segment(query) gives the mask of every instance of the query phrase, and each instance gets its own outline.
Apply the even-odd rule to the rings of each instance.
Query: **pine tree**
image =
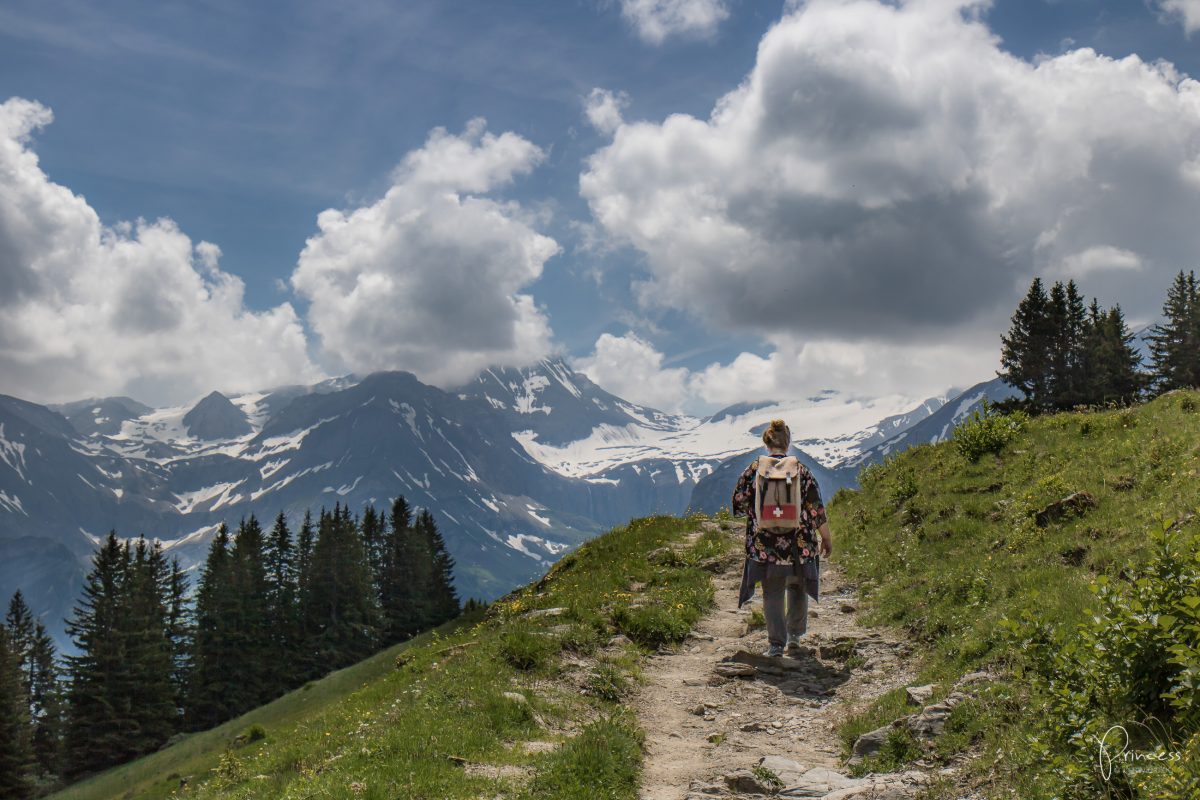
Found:
[[[10,648],[20,674],[27,718],[31,726],[30,740],[39,780],[46,783],[52,783],[58,771],[62,728],[62,706],[59,688],[59,672],[55,657],[55,646],[41,620],[35,620],[19,589],[11,600],[6,620]]]
[[[266,612],[270,636],[267,654],[269,694],[273,697],[287,690],[301,677],[297,668],[299,626],[297,602],[297,578],[296,549],[284,514],[280,512],[264,547],[264,558],[268,588]]]
[[[383,629],[382,641],[385,646],[403,641],[425,629],[427,620],[433,617],[431,598],[433,553],[429,548],[429,540],[415,530],[409,505],[401,495],[393,500],[382,561],[383,576],[380,582],[380,600]]]
[[[17,658],[22,674],[22,682],[28,696],[32,691],[31,687],[34,668],[31,659],[35,629],[33,616],[20,590],[16,590],[11,599],[5,621],[9,634],[9,644]]]
[[[1162,310],[1166,321],[1154,327],[1150,335],[1151,375],[1154,389],[1158,392],[1200,386],[1200,292],[1194,271],[1184,274],[1181,270],[1170,288]]]
[[[268,686],[270,674],[274,668],[270,661],[272,636],[268,616],[270,587],[265,562],[265,545],[263,531],[254,515],[240,524],[230,552],[232,581],[231,588],[234,613],[230,621],[235,659],[233,669],[238,678],[236,686],[232,687],[230,700],[237,714],[261,704],[270,694]]]
[[[429,615],[425,622],[425,627],[433,627],[457,617],[461,611],[459,599],[453,584],[453,573],[454,561],[448,551],[431,513],[428,509],[423,509],[418,515],[414,526],[430,555]]]
[[[197,591],[193,662],[188,698],[188,724],[194,729],[210,728],[235,715],[231,695],[239,678],[234,671],[238,657],[234,650],[232,620],[237,611],[232,590],[233,579],[229,531],[223,523],[211,543]]]
[[[194,636],[193,619],[188,595],[189,581],[177,557],[171,561],[164,597],[164,604],[167,610],[166,629],[172,656],[172,682],[174,702],[178,715],[184,716],[187,705],[187,694],[190,682],[192,665],[192,641]]]
[[[129,549],[118,541],[115,532],[111,532],[94,555],[92,568],[85,580],[82,597],[66,627],[79,654],[66,657],[70,679],[67,695],[68,718],[64,737],[66,776],[75,778],[127,760],[136,754],[130,744],[135,732],[131,712],[134,690],[122,622],[126,610],[124,593],[129,567]]]
[[[301,682],[318,676],[324,672],[316,653],[316,634],[315,609],[312,596],[313,556],[316,538],[316,531],[312,519],[311,511],[306,510],[297,538],[296,553],[296,566],[297,580],[295,649],[297,653],[296,666],[297,670],[296,681]]]
[[[362,539],[367,556],[376,593],[379,591],[379,580],[383,572],[383,563],[385,542],[384,540],[386,524],[385,515],[377,513],[373,505],[368,504],[364,510],[361,522]]]
[[[16,645],[12,640],[10,631],[6,626],[0,625],[0,797],[21,800],[32,796],[34,772],[34,755],[31,742],[27,695],[25,688]]]
[[[998,374],[1007,383],[1022,392],[1033,407],[1044,408],[1050,403],[1050,360],[1052,332],[1050,318],[1050,302],[1040,278],[1035,278],[1013,316],[1010,331],[1002,337],[1001,370]]]
[[[327,669],[337,668],[361,660],[373,651],[376,632],[376,606],[370,570],[360,532],[348,509],[339,504],[332,514],[321,511],[312,561],[312,570],[306,614],[310,633],[310,653]]]
[[[57,662],[55,645],[43,624],[37,620],[29,659],[31,664],[30,711],[33,723],[32,746],[42,782],[53,785],[62,767],[61,755],[64,718],[64,711],[59,667]]]
[[[119,634],[123,637],[130,696],[129,713],[132,725],[128,747],[135,756],[155,751],[176,732],[179,724],[174,677],[173,647],[168,634],[168,610],[163,600],[171,577],[160,545],[149,543],[140,536],[131,551],[126,582],[124,610],[118,625]]]
[[[1140,370],[1141,358],[1133,344],[1134,338],[1127,326],[1119,305],[1104,312],[1094,298],[1089,309],[1084,341],[1084,398],[1080,401],[1094,406],[1114,402],[1129,402],[1139,394],[1142,382]]]

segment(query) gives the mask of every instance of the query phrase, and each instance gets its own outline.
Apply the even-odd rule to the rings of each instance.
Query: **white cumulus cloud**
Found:
[[[551,332],[545,315],[523,289],[539,277],[546,261],[560,251],[556,241],[537,232],[519,205],[485,196],[530,171],[545,158],[540,148],[514,133],[489,134],[482,119],[475,119],[459,135],[435,128],[422,148],[409,153],[394,174],[392,185],[378,202],[351,210],[325,210],[317,217],[319,232],[307,241],[290,283],[310,304],[307,320],[320,338],[325,357],[344,368],[360,372],[405,368],[426,381],[446,386],[465,380],[482,368],[494,365],[525,365],[551,352]]]
[[[1163,62],[1147,63],[1136,56],[1114,59],[1084,48],[1030,62],[1007,53],[985,23],[987,3],[946,0],[812,0],[796,5],[761,40],[755,66],[739,87],[718,100],[707,120],[676,113],[659,123],[626,122],[615,130],[612,143],[590,156],[579,185],[596,221],[611,238],[643,252],[649,276],[638,292],[642,303],[689,310],[718,328],[754,332],[790,352],[849,346],[875,364],[881,352],[962,362],[985,338],[995,348],[1013,307],[1033,275],[1073,271],[1087,276],[1083,291],[1123,305],[1133,318],[1154,315],[1174,271],[1193,265],[1200,237],[1200,84]],[[967,341],[953,360],[938,348]],[[995,359],[989,357],[976,373],[987,378]],[[838,358],[848,365],[858,363],[848,350]]]
[[[264,311],[252,311],[243,304],[243,281],[219,269],[219,249],[210,243],[193,241],[169,218],[105,226],[85,199],[47,177],[31,147],[31,136],[54,119],[50,109],[30,100],[13,98],[0,105],[0,390],[40,401],[74,400],[82,395],[126,393],[154,402],[187,400],[214,388],[235,391],[321,377],[307,354],[305,334],[294,309],[286,303]]]
[[[726,0],[621,0],[621,12],[623,17],[644,41],[654,44],[660,44],[668,38],[675,36],[686,37],[707,37],[713,35],[719,26],[729,15]]]
[[[572,366],[609,392],[628,400],[662,410],[675,411],[680,409],[688,402],[688,385],[689,371],[684,368],[663,368],[664,355],[645,340],[633,333],[620,336],[604,333],[596,341],[593,353],[586,357],[574,360]]]
[[[585,116],[591,125],[599,132],[610,135],[623,124],[622,110],[628,105],[629,97],[623,92],[615,93],[609,90],[597,87],[592,89],[584,101]]]
[[[1200,0],[1157,0],[1156,6],[1161,9],[1166,18],[1180,23],[1188,35],[1200,30]]]

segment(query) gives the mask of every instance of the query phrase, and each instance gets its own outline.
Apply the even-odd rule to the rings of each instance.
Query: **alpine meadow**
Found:
[[[0,8],[0,800],[1200,800],[1200,0],[648,0],[380,3],[10,0]]]

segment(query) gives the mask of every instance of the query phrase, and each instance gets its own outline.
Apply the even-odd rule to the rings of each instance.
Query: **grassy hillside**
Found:
[[[110,771],[55,795],[59,800],[100,800],[104,798],[467,798],[503,796],[518,798],[635,798],[641,755],[639,732],[621,702],[635,677],[641,649],[681,640],[712,601],[711,581],[700,565],[725,554],[733,541],[710,524],[700,536],[700,519],[641,519],[601,536],[560,561],[544,579],[493,604],[485,616],[464,620],[311,684],[222,727],[189,738],[144,759]]]
[[[944,687],[964,672],[987,667],[1005,677],[956,713],[934,756],[947,761],[963,751],[979,756],[972,767],[978,788],[988,797],[1200,797],[1200,663],[1200,518],[1200,393],[1176,392],[1134,409],[1054,415],[1030,420],[998,451],[971,462],[953,442],[914,448],[885,464],[863,471],[860,491],[841,491],[831,505],[832,523],[841,549],[837,557],[866,596],[872,621],[903,628],[914,638],[926,678]],[[1119,723],[1134,737],[1130,750],[1167,756],[1166,762],[1111,763],[1101,770],[1098,736]],[[904,713],[903,693],[891,693],[844,727],[845,742]],[[923,754],[899,733],[881,759],[902,764]],[[1057,515],[1051,505],[1076,492],[1088,492]]]

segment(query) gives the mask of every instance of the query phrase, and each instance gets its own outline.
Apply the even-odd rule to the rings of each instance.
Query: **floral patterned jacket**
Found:
[[[801,464],[799,476],[801,504],[800,513],[800,529],[796,532],[759,531],[754,511],[754,488],[758,462],[756,458],[742,473],[736,485],[732,498],[732,513],[739,516],[747,516],[746,535],[746,551],[748,559],[767,563],[790,564],[792,557],[792,544],[798,532],[803,536],[799,543],[800,563],[804,563],[816,554],[816,530],[828,521],[817,482],[808,469]]]

